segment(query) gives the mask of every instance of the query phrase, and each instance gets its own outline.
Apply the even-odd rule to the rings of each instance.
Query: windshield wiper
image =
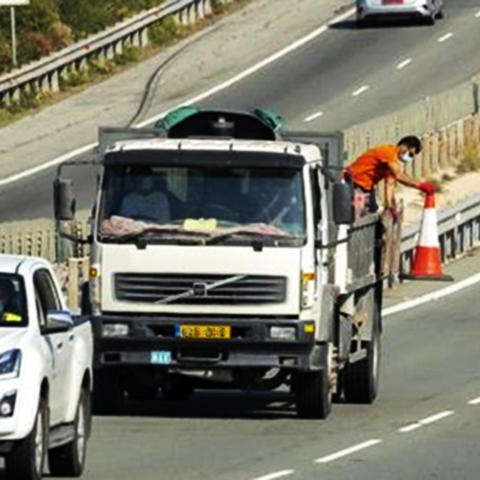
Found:
[[[220,232],[212,236],[204,242],[207,245],[211,245],[219,243],[229,238],[236,236],[255,237],[252,239],[256,242],[261,242],[263,245],[263,240],[270,239],[282,240],[299,238],[297,237],[277,228],[269,230],[269,226],[266,224],[260,224],[256,225],[248,225],[230,229],[227,231]]]
[[[178,226],[173,227],[171,226],[152,226],[141,230],[118,235],[112,234],[106,235],[102,235],[102,239],[114,240],[115,242],[122,243],[129,243],[129,242],[142,240],[146,241],[148,234],[156,233],[167,234],[181,234],[187,236],[191,241],[195,237],[201,236],[202,239],[208,236],[207,232],[185,230]]]

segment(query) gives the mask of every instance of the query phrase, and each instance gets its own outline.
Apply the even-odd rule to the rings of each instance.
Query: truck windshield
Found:
[[[142,235],[158,240],[184,237],[192,241],[196,239],[212,244],[230,241],[241,241],[252,236],[273,239],[303,239],[305,235],[305,214],[302,172],[301,168],[288,167],[284,168],[205,166],[137,166],[114,165],[106,167],[103,181],[99,225],[100,241],[117,241],[121,238],[128,239]]]
[[[13,274],[0,273],[0,328],[9,327],[25,327],[28,323],[28,319],[26,313],[26,305],[24,285],[21,277]]]

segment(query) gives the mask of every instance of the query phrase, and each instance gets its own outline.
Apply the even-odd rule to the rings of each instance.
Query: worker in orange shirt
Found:
[[[378,208],[375,196],[375,188],[378,183],[385,179],[385,208],[391,212],[395,218],[398,214],[395,200],[394,191],[396,182],[419,190],[427,194],[435,193],[436,185],[430,182],[420,182],[404,173],[404,165],[412,161],[421,150],[421,140],[415,136],[405,136],[396,145],[386,144],[369,149],[352,162],[342,173],[342,178],[353,183],[357,194],[361,194],[365,201],[365,207],[371,212],[376,212]]]

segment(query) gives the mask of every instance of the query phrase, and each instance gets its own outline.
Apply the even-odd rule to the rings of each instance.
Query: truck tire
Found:
[[[93,405],[93,413],[100,415],[114,415],[119,413],[123,406],[123,391],[118,374],[112,369],[101,369],[94,372]]]
[[[46,452],[48,443],[48,432],[49,428],[48,409],[46,401],[41,398],[38,409],[35,422],[32,430],[28,436],[17,443],[9,454],[5,457],[5,465],[8,478],[12,480],[42,480]]]
[[[378,394],[380,365],[381,337],[378,328],[374,328],[372,340],[364,343],[367,352],[366,357],[361,360],[346,366],[343,382],[343,389],[345,401],[349,403],[370,404],[374,402]]]
[[[86,447],[89,434],[89,428],[91,412],[90,409],[90,392],[86,389],[82,389],[80,396],[74,423],[74,439],[70,442],[66,444],[48,451],[48,461],[50,473],[54,476],[65,477],[78,477],[82,475],[85,466],[86,454]]]
[[[311,419],[326,419],[331,412],[332,406],[332,398],[329,387],[328,374],[327,369],[323,369],[317,372],[300,372],[295,374],[294,379],[294,389],[296,400],[296,407],[297,413],[300,418]]]
[[[158,388],[142,386],[140,385],[134,385],[136,386],[131,386],[127,388],[127,392],[129,399],[136,401],[152,401],[156,399]]]
[[[90,287],[89,282],[84,282],[81,287],[81,314],[84,315],[91,315],[92,313],[92,309],[90,297]]]
[[[194,387],[188,383],[177,379],[172,378],[163,385],[161,389],[164,398],[168,401],[185,401],[191,398],[194,392]]]

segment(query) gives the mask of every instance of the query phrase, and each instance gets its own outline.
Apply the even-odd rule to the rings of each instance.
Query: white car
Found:
[[[424,20],[427,23],[433,25],[436,18],[443,18],[443,0],[356,0],[357,24],[360,28],[368,22],[375,20],[398,19],[407,18]]]
[[[0,456],[5,456],[5,465],[8,478],[22,480],[38,480],[42,478],[46,459],[52,476],[80,476],[84,469],[87,443],[90,433],[91,418],[90,409],[93,352],[91,326],[88,322],[76,321],[68,311],[53,270],[48,261],[39,258],[0,255]]]

